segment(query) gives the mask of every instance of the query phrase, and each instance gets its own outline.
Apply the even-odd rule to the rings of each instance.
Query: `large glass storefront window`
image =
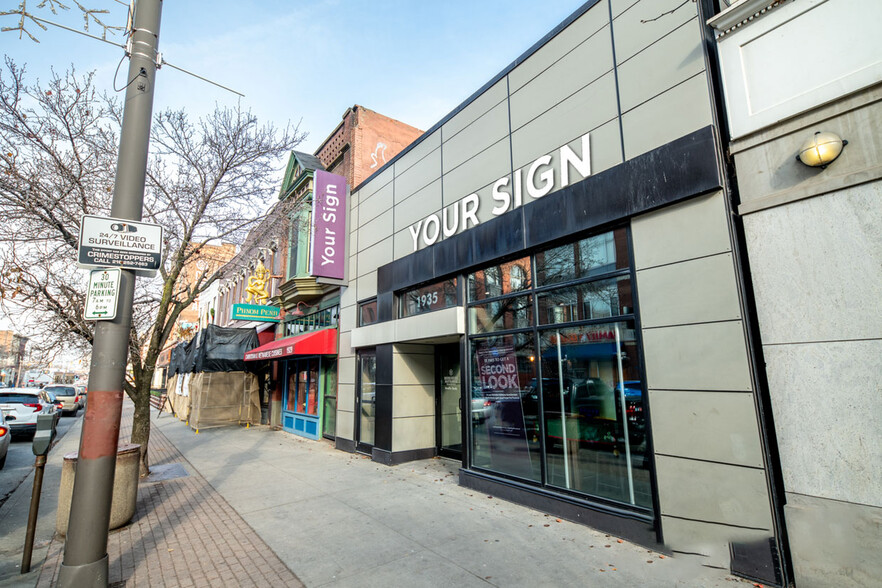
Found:
[[[288,385],[286,401],[286,410],[313,416],[318,416],[318,374],[319,358],[311,358],[288,362]]]
[[[468,277],[471,366],[471,466],[572,492],[645,509],[652,507],[645,420],[645,393],[640,374],[640,359],[634,319],[627,229],[621,228],[478,271]]]
[[[540,452],[538,391],[536,387],[536,355],[531,333],[499,336],[472,339],[472,461],[474,465],[518,477],[537,481],[541,479],[541,456]]]
[[[548,484],[616,501],[651,508],[651,493],[646,451],[646,431],[643,408],[643,390],[635,360],[638,354],[633,320],[560,329],[543,330],[540,334],[541,384]]]

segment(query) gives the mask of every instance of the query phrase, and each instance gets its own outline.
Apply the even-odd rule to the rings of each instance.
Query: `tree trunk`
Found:
[[[139,475],[143,478],[149,475],[148,450],[151,423],[150,422],[150,390],[149,386],[144,387],[139,386],[133,399],[135,406],[132,428],[131,439],[131,443],[140,445]]]

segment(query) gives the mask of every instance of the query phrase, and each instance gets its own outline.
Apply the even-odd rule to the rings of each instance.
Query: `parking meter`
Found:
[[[32,449],[35,456],[47,456],[51,444],[54,439],[56,431],[54,426],[56,418],[54,414],[43,414],[37,416],[37,429],[33,439],[33,444]]]
[[[37,416],[37,429],[34,436],[32,450],[36,457],[35,464],[34,484],[32,494],[25,543],[22,560],[21,573],[26,575],[30,570],[36,525],[43,479],[44,467],[47,461],[46,456],[55,437],[55,430],[56,414],[42,414]]]

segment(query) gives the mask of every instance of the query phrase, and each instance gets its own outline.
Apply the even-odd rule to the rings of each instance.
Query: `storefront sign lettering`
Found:
[[[314,180],[314,196],[310,265],[309,273],[314,276],[340,279],[344,279],[346,215],[346,178],[320,170],[316,170]]]
[[[485,398],[492,399],[504,398],[513,393],[517,395],[519,388],[519,382],[517,360],[511,345],[481,349],[477,353],[478,369],[481,388]]]
[[[280,320],[280,308],[275,306],[248,304],[233,304],[231,314],[232,320],[245,320],[271,322]]]
[[[581,156],[566,144],[560,148],[556,169],[551,155],[545,155],[514,172],[511,182],[508,176],[500,178],[493,184],[491,194],[495,205],[491,212],[495,217],[522,206],[524,189],[530,198],[537,199],[549,194],[555,185],[555,173],[559,174],[561,188],[571,184],[570,175],[571,165],[583,178],[591,175],[590,150],[590,136],[586,133],[581,139]],[[414,251],[418,249],[420,242],[425,246],[432,245],[442,238],[446,238],[480,223],[477,215],[481,202],[478,193],[472,193],[464,198],[421,220],[408,228],[413,241]]]

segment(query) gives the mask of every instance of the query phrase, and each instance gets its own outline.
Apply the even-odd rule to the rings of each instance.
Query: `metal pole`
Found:
[[[89,400],[84,418],[63,561],[58,579],[58,587],[106,587],[108,583],[107,540],[122,407],[123,387],[128,356],[135,278],[133,270],[122,270],[120,284],[119,306],[116,320],[96,322],[89,378]],[[157,51],[162,0],[137,0],[135,11],[119,155],[111,211],[111,217],[141,221],[152,113]]]
[[[36,524],[39,508],[44,469],[47,459],[45,455],[37,455],[35,461],[35,474],[27,526],[24,550],[21,567],[21,573],[25,574],[30,572]]]

